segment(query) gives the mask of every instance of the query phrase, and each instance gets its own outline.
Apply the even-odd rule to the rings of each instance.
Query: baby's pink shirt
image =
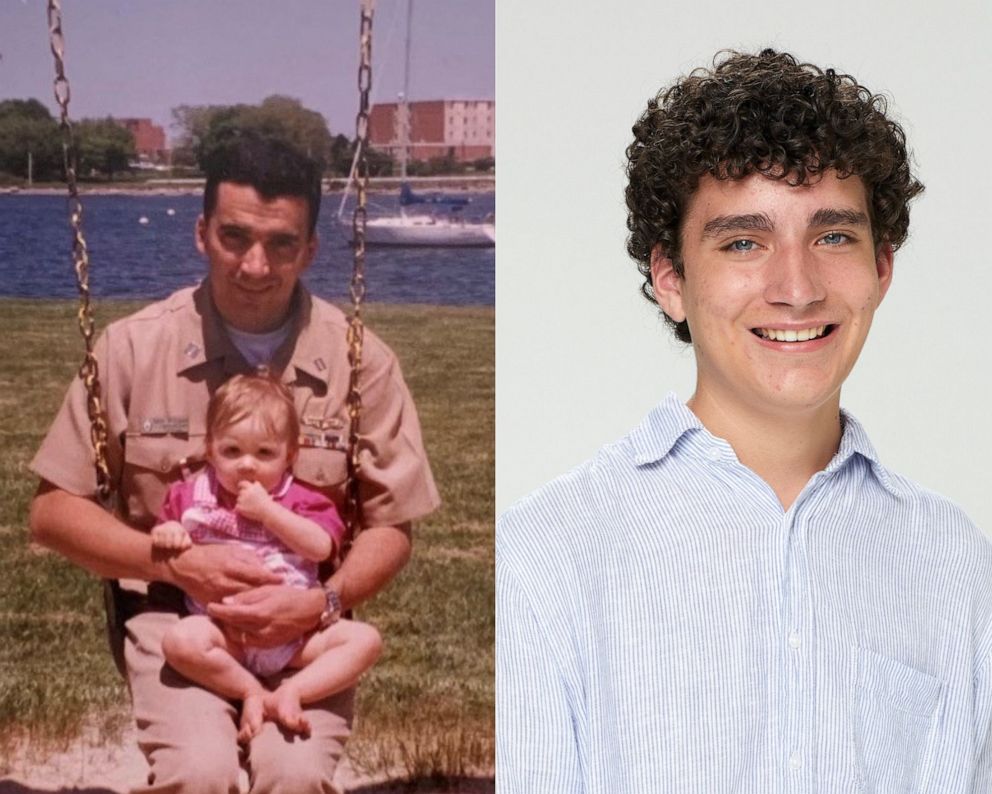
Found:
[[[292,478],[287,487],[282,483],[272,495],[276,502],[296,514],[312,520],[325,530],[335,544],[335,549],[339,548],[345,531],[345,527],[335,506],[327,497]],[[180,521],[185,510],[194,505],[194,486],[197,476],[174,483],[170,486],[158,517],[160,523],[169,520]],[[234,511],[235,498],[217,483],[216,488],[218,506]],[[262,527],[256,522],[239,516],[239,527],[250,540]]]

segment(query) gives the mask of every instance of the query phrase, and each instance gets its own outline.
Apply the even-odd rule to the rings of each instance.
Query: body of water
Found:
[[[97,298],[151,299],[164,297],[176,289],[197,283],[204,276],[207,264],[194,245],[194,226],[203,206],[201,196],[84,195],[84,231],[91,257],[91,289]],[[73,298],[77,295],[70,254],[71,234],[68,224],[66,198],[58,196],[0,195],[0,297]],[[494,305],[495,249],[395,248],[369,248],[366,259],[367,301],[390,303],[422,303],[452,305]],[[303,280],[315,294],[336,301],[347,301],[353,255],[343,230],[335,223],[340,195],[324,196],[318,228],[321,248]],[[480,218],[495,209],[494,193],[473,194],[465,216]],[[392,195],[372,195],[370,213],[397,211],[397,197]],[[147,224],[138,223],[141,217],[149,218]]]

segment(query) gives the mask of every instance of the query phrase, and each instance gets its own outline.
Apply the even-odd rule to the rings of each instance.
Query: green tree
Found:
[[[109,117],[104,119],[84,119],[75,126],[76,139],[79,162],[78,167],[81,176],[101,171],[109,180],[113,180],[114,174],[128,169],[130,161],[136,157],[136,153],[133,134]]]
[[[257,105],[240,104],[236,105],[180,106],[173,109],[174,126],[179,128],[179,138],[173,162],[194,161],[202,168],[205,159],[211,151],[229,136],[243,129],[286,140],[327,165],[333,161],[336,154],[340,154],[340,145],[331,136],[324,118],[317,112],[304,107],[298,99],[281,95],[271,95]]]
[[[32,175],[36,179],[56,179],[60,178],[62,162],[61,142],[58,124],[44,105],[36,99],[13,99],[0,102],[0,172],[27,179],[30,159]]]
[[[179,129],[179,135],[173,148],[172,161],[174,165],[191,166],[198,166],[198,153],[201,141],[205,138],[208,132],[214,115],[228,106],[201,106],[181,105],[172,109],[173,127]]]
[[[395,161],[392,155],[384,151],[369,148],[367,154],[370,176],[390,176],[394,173],[395,167]]]
[[[348,137],[342,134],[338,134],[331,140],[330,153],[327,170],[330,174],[337,176],[347,176],[350,171],[351,165],[354,155],[354,144]]]
[[[331,155],[328,163],[327,172],[333,175],[345,177],[349,175],[355,153],[356,142],[339,133],[332,141],[331,148]],[[394,171],[394,159],[390,154],[370,147],[367,151],[367,158],[370,176],[390,176]]]
[[[466,165],[456,160],[453,152],[449,150],[445,154],[426,160],[415,160],[408,163],[408,173],[412,176],[425,176],[446,175],[462,173],[466,170]]]

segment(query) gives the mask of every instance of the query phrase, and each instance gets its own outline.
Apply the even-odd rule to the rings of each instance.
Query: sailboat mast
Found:
[[[407,9],[404,76],[403,90],[398,108],[400,115],[400,176],[404,181],[407,176],[407,163],[409,154],[410,134],[410,116],[408,100],[409,92],[410,59],[411,49],[411,29],[413,0],[407,0]]]

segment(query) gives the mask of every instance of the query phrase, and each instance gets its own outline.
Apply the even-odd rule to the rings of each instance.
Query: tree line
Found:
[[[28,179],[29,173],[37,181],[61,180],[63,176],[63,152],[60,125],[41,101],[33,99],[0,100],[0,176]],[[101,119],[84,119],[73,125],[78,159],[79,174],[101,173],[110,178],[126,169],[136,155],[132,133],[109,118]]]
[[[286,140],[309,155],[323,162],[326,175],[347,176],[355,153],[355,142],[342,134],[332,135],[323,116],[318,112],[304,107],[298,99],[282,95],[271,95],[258,104],[180,106],[172,110],[173,126],[179,130],[179,137],[173,150],[173,165],[200,168],[213,150],[235,131],[249,129],[259,134]],[[393,166],[393,159],[382,152],[369,151],[370,172],[373,176],[391,174]]]
[[[355,153],[355,141],[342,134],[332,135],[323,116],[292,97],[274,94],[256,105],[182,105],[172,110],[173,126],[179,132],[172,151],[172,167],[196,173],[210,152],[236,129],[251,129],[260,134],[287,140],[323,162],[328,176],[347,176]],[[0,180],[27,180],[30,171],[34,181],[57,181],[63,179],[62,137],[58,122],[45,105],[36,99],[0,100]],[[137,158],[133,134],[110,118],[84,119],[73,124],[79,163],[78,173],[81,179],[112,179],[128,169]],[[464,167],[449,156],[428,162],[410,162],[411,175],[455,172]],[[385,153],[370,149],[369,165],[372,176],[392,174],[394,167],[393,157]],[[485,170],[493,166],[489,159],[475,164]]]

